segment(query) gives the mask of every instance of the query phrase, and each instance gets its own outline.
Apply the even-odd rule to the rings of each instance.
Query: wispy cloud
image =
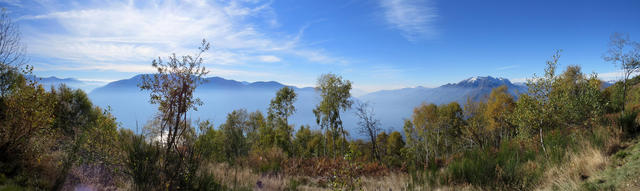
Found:
[[[331,60],[329,55],[322,51],[304,47],[300,45],[301,38],[305,25],[297,35],[271,35],[260,26],[277,27],[278,22],[270,1],[234,1],[228,2],[193,0],[187,1],[111,2],[99,5],[81,6],[74,5],[72,9],[51,9],[46,12],[23,15],[16,20],[29,24],[25,40],[32,56],[47,59],[61,60],[66,65],[54,67],[59,70],[109,70],[123,72],[148,72],[150,67],[144,67],[153,59],[174,52],[180,54],[192,53],[201,39],[206,38],[212,45],[212,50],[205,57],[210,68],[220,65],[245,65],[249,63],[278,62],[283,59],[274,55],[296,56],[314,62]],[[43,27],[32,23],[47,23]],[[61,7],[59,6],[41,5],[44,7]],[[59,28],[59,31],[52,31],[51,28]],[[51,2],[52,4],[65,2]]]
[[[281,59],[275,56],[271,55],[265,55],[257,57],[263,62],[269,62],[269,63],[273,62],[277,62],[281,61]]]
[[[505,66],[496,68],[496,70],[504,70],[513,69],[519,67],[519,65],[507,65],[509,66]]]
[[[622,71],[613,71],[615,72],[611,72],[599,73],[597,75],[599,79],[606,81],[613,81],[622,80],[624,77],[624,72]],[[632,78],[635,76],[640,75],[640,72],[635,72],[629,77]]]
[[[391,27],[401,31],[403,36],[410,41],[416,41],[433,37],[436,33],[434,26],[434,21],[438,16],[436,8],[434,8],[430,0],[380,0],[380,4],[383,10],[383,15],[385,20]]]
[[[513,78],[509,79],[512,83],[523,83],[527,82],[527,78]]]

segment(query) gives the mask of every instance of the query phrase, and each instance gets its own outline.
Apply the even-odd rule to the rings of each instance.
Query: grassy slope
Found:
[[[638,138],[628,144],[628,147],[617,152],[609,158],[610,161],[604,170],[597,172],[594,177],[590,178],[581,187],[586,190],[640,190],[640,138]]]

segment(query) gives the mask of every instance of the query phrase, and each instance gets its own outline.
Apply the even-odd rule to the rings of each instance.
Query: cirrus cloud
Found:
[[[83,69],[108,70],[122,72],[145,72],[149,69],[137,66],[148,64],[151,60],[160,56],[166,56],[173,52],[179,55],[193,53],[199,41],[205,38],[211,43],[212,49],[205,57],[210,68],[217,65],[247,65],[265,62],[281,62],[283,57],[272,56],[275,54],[303,58],[311,62],[334,61],[330,59],[321,60],[316,58],[332,58],[322,51],[306,48],[300,42],[305,26],[298,34],[288,35],[271,35],[267,30],[278,25],[275,13],[268,1],[238,1],[226,2],[195,0],[191,1],[138,1],[108,2],[103,4],[78,6],[79,3],[69,3],[71,8],[56,9],[52,4],[67,2],[40,3],[46,12],[23,15],[16,20],[27,26],[25,38],[31,56],[44,60],[61,60],[64,66],[53,67],[62,70],[74,70]],[[301,52],[317,56],[307,58]],[[55,27],[60,31],[54,31],[50,29]]]
[[[383,10],[383,16],[386,23],[395,29],[399,30],[406,39],[410,41],[417,41],[433,37],[436,33],[433,23],[438,16],[437,11],[432,5],[431,0],[380,0],[380,5]]]

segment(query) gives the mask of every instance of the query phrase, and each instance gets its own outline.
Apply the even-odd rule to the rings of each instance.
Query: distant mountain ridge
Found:
[[[457,83],[451,83],[441,86],[442,87],[455,87],[476,88],[493,88],[498,87],[504,85],[511,86],[515,86],[509,80],[501,77],[496,78],[489,76],[484,77],[480,76],[475,76],[477,77],[472,77]]]
[[[353,98],[357,100],[370,102],[374,110],[376,117],[380,119],[382,128],[386,129],[401,130],[403,119],[410,118],[414,108],[422,103],[445,104],[456,100],[462,106],[468,98],[477,101],[485,99],[494,88],[504,85],[508,86],[508,91],[515,96],[520,92],[526,92],[526,86],[511,83],[508,79],[488,76],[479,76],[466,79],[456,83],[450,83],[434,88],[419,87],[377,91]],[[245,82],[216,77],[208,77],[206,82],[200,85],[194,95],[202,100],[204,104],[198,107],[198,111],[190,112],[189,116],[194,120],[199,119],[203,120],[208,119],[212,120],[217,124],[224,122],[227,114],[236,109],[245,109],[250,112],[259,110],[265,113],[270,101],[274,97],[277,90],[287,85],[273,81]],[[93,90],[89,95],[96,105],[106,108],[111,108],[112,112],[124,127],[133,129],[143,127],[135,125],[144,124],[150,120],[157,111],[156,107],[148,102],[149,93],[140,90],[137,86],[143,75],[137,75],[131,78],[115,81]],[[299,99],[294,103],[296,111],[289,121],[296,126],[307,124],[315,126],[315,117],[312,111],[315,106],[321,99],[318,93],[311,87],[302,88],[290,86],[296,90]],[[350,109],[342,115],[344,127],[352,132],[356,132],[358,119]],[[353,137],[359,137],[355,133]]]
[[[360,97],[361,99],[370,98],[374,98],[382,96],[390,96],[394,97],[403,96],[413,96],[420,99],[425,99],[421,101],[439,104],[444,104],[445,102],[458,101],[462,101],[459,99],[451,99],[454,98],[465,98],[469,97],[477,101],[494,88],[506,85],[510,93],[515,96],[520,93],[524,93],[527,89],[525,85],[511,83],[508,79],[499,77],[497,78],[490,76],[477,76],[475,77],[468,78],[457,83],[449,83],[436,88],[428,88],[420,86],[413,88],[405,88],[393,90],[383,90],[366,94]],[[441,93],[450,92],[453,90],[455,95],[447,95]]]
[[[101,85],[104,84],[99,82],[93,81],[80,80],[75,78],[59,78],[54,76],[48,77],[40,77],[32,75],[27,75],[26,78],[31,79],[36,81],[40,84],[44,86],[43,87],[48,89],[52,87],[57,87],[63,84],[64,84],[69,87],[73,88],[82,89],[87,92],[88,92]]]
[[[204,78],[205,82],[198,87],[198,90],[204,91],[209,90],[246,90],[265,89],[263,90],[278,89],[284,87],[285,85],[278,82],[272,81],[242,82],[234,80],[227,79],[219,77],[207,77],[209,78]],[[147,74],[140,74],[128,79],[119,80],[109,83],[104,86],[95,89],[90,93],[103,93],[121,91],[139,91],[138,84],[142,82],[142,76]],[[306,89],[293,86],[288,86],[297,89]]]
[[[83,82],[74,78],[58,78],[54,76],[48,77],[39,77],[31,75],[26,75],[28,76],[24,76],[28,79],[34,80],[43,85],[44,86],[48,86],[52,85],[56,86],[62,84],[82,84]]]
[[[217,77],[209,77],[194,91],[194,96],[200,98],[204,104],[198,107],[198,111],[191,111],[188,116],[194,120],[212,120],[217,124],[224,122],[227,114],[237,109],[245,109],[249,112],[260,110],[265,114],[270,101],[279,89],[288,85],[273,81],[244,82]],[[157,110],[156,106],[149,103],[149,92],[145,91],[141,91],[138,85],[142,80],[143,74],[127,79],[115,81],[98,88],[89,93],[89,96],[95,104],[105,108],[109,107],[114,115],[123,126],[131,129],[140,128],[150,120],[152,119]],[[295,104],[297,111],[290,119],[290,122],[297,125],[308,124],[315,122],[311,111],[319,99],[317,98],[314,89],[309,87],[303,88],[292,86],[288,86],[293,88],[299,96]]]
[[[434,88],[427,88],[420,86],[413,88],[407,88],[392,90],[384,90],[370,93],[359,97],[360,100],[366,101],[372,103],[375,111],[384,126],[394,127],[396,129],[400,128],[404,119],[410,118],[414,108],[418,106],[422,103],[445,104],[452,102],[458,102],[462,107],[466,102],[468,98],[474,101],[482,101],[487,98],[491,91],[495,88],[505,85],[510,93],[515,97],[521,93],[525,93],[527,89],[526,86],[511,83],[508,79],[498,77],[486,76],[476,76],[461,81],[457,83],[450,83]]]

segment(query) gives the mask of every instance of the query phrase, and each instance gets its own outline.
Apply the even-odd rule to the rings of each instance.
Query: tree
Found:
[[[225,144],[223,135],[221,130],[215,130],[213,123],[207,120],[199,123],[199,127],[201,134],[198,138],[195,144],[201,150],[203,157],[206,161],[222,162],[226,159],[223,152],[223,148]]]
[[[293,130],[288,123],[288,117],[292,115],[295,111],[295,107],[293,104],[297,98],[295,92],[292,88],[285,86],[276,93],[276,97],[271,100],[270,105],[268,109],[268,116],[269,124],[273,126],[275,130],[275,144],[286,152],[290,154],[291,150],[290,148],[292,132]]]
[[[21,34],[19,28],[8,15],[6,9],[2,8],[0,15],[0,97],[4,97],[16,88],[18,77],[20,74],[19,68],[26,64],[27,60],[25,56],[26,50],[25,46],[21,42]],[[28,65],[24,73],[28,73],[31,69]]]
[[[425,152],[421,152],[428,149],[422,147],[424,142],[423,138],[414,127],[414,126],[411,120],[405,119],[403,127],[405,138],[406,136],[406,146],[404,149],[404,158],[408,160],[410,167],[415,168],[414,170],[416,170],[422,166],[421,162],[424,157],[425,161],[428,157],[422,156],[428,154]]]
[[[605,61],[611,62],[612,64],[616,65],[622,70],[623,74],[623,100],[622,111],[625,112],[625,107],[627,88],[627,82],[632,75],[640,70],[640,43],[634,41],[630,41],[628,35],[624,35],[619,33],[615,33],[611,35],[609,45],[609,49],[603,57]]]
[[[418,153],[417,157],[424,159],[422,163],[426,169],[430,161],[429,159],[430,155],[434,155],[436,159],[438,156],[436,145],[439,145],[441,140],[441,130],[438,125],[438,107],[434,104],[429,104],[423,103],[414,109],[412,117],[412,123],[415,128],[414,132],[416,136],[414,140],[417,144],[417,148],[414,152]]]
[[[514,131],[509,119],[510,114],[512,113],[515,106],[514,100],[512,96],[508,92],[507,86],[503,85],[492,90],[487,101],[486,110],[485,110],[488,123],[488,130],[492,132],[493,136],[495,137],[494,142],[494,146],[498,147],[501,141],[502,140],[512,136]]]
[[[485,116],[487,105],[485,102],[476,102],[469,98],[468,98],[463,110],[464,112],[464,117],[466,120],[466,125],[462,131],[463,138],[470,142],[473,145],[478,145],[483,148],[487,144],[489,135],[487,128],[488,124],[486,114]]]
[[[461,133],[464,123],[463,114],[463,110],[457,102],[451,102],[451,103],[438,107],[438,111],[439,119],[438,123],[439,127],[443,132],[443,136],[444,145],[439,146],[446,152],[442,154],[449,155],[455,151],[459,143],[458,138],[460,137]]]
[[[358,102],[356,105],[355,110],[357,117],[361,120],[358,122],[359,128],[359,132],[363,135],[369,137],[371,144],[371,153],[374,159],[380,161],[380,154],[378,151],[378,147],[376,137],[381,130],[379,126],[380,121],[374,118],[373,108],[369,107],[368,103],[364,102]]]
[[[586,126],[593,122],[604,113],[604,97],[600,89],[600,81],[595,74],[594,74],[589,77],[581,72],[581,68],[578,66],[568,66],[564,72],[554,81],[553,90],[550,95],[550,99],[558,109],[555,116],[559,116],[559,120],[565,125],[580,126]]]
[[[261,133],[261,129],[265,128],[267,127],[267,123],[262,113],[258,110],[255,111],[249,114],[248,121],[247,138],[248,144],[253,148],[260,149],[264,147],[260,147],[261,145],[260,141],[261,137],[265,135]]]
[[[335,143],[339,137],[342,137],[342,153],[346,150],[346,132],[343,127],[340,115],[340,111],[345,111],[350,108],[353,102],[350,98],[351,82],[352,81],[344,80],[340,76],[331,73],[327,74],[321,75],[317,82],[316,90],[319,91],[322,98],[321,102],[317,105],[313,112],[316,117],[316,123],[319,124],[322,129],[328,130],[332,139],[332,146],[334,150],[333,156],[336,156],[337,149],[335,149]]]
[[[385,147],[386,151],[387,149],[384,161],[391,166],[398,167],[402,164],[402,150],[405,146],[405,143],[400,132],[394,131],[388,136]]]
[[[57,138],[62,152],[67,154],[62,160],[62,167],[60,167],[60,174],[66,175],[73,166],[77,159],[81,149],[81,147],[87,139],[88,131],[91,129],[90,122],[96,121],[97,115],[92,111],[93,107],[86,94],[80,90],[72,90],[63,84],[58,89],[58,91],[53,90],[52,93],[56,99],[55,103],[54,112],[55,119],[53,123],[53,129],[61,132],[61,136]],[[60,190],[66,179],[66,176],[60,176],[56,179],[53,190]]]
[[[441,159],[451,154],[459,143],[458,138],[462,133],[462,129],[464,124],[462,107],[456,102],[452,102],[445,105],[437,106],[434,104],[429,104],[423,103],[419,106],[415,108],[412,118],[416,136],[411,138],[411,142],[415,141],[418,143],[418,147],[422,151],[416,150],[419,155],[424,161],[425,169],[429,164],[431,162],[438,162],[434,160],[430,162],[429,158]]]
[[[50,128],[54,118],[53,112],[55,104],[53,96],[45,91],[42,85],[26,84],[23,80],[12,93],[3,98],[0,104],[0,165],[2,165],[0,172],[10,175],[14,175],[27,168],[29,164],[40,156],[44,154],[43,149],[48,149],[52,144],[52,138],[58,134]]]
[[[297,95],[293,89],[293,88],[285,86],[276,93],[276,97],[271,100],[270,105],[268,109],[269,119],[274,120],[281,120],[287,123],[287,118],[293,114],[296,110],[293,104],[297,100]]]
[[[512,119],[518,127],[518,133],[521,138],[526,138],[538,131],[540,138],[540,144],[546,154],[546,149],[544,145],[543,132],[545,128],[557,127],[559,119],[557,114],[559,107],[556,107],[556,103],[551,99],[552,91],[554,90],[553,85],[557,77],[555,72],[560,55],[558,50],[552,57],[552,58],[546,62],[545,75],[542,77],[538,77],[534,74],[533,78],[527,80],[528,94],[521,94],[516,104]]]
[[[234,177],[234,190],[237,183],[237,159],[242,156],[246,155],[248,152],[248,146],[246,142],[246,138],[244,135],[246,131],[247,127],[247,115],[246,110],[235,110],[228,114],[225,124],[221,125],[221,128],[224,140],[223,152],[225,156],[226,161],[235,168]]]
[[[309,126],[308,125],[306,126],[302,125],[296,133],[293,142],[294,150],[294,154],[299,157],[306,158],[312,157],[313,151],[309,143],[313,137],[312,138],[312,133]]]
[[[153,60],[152,65],[158,72],[152,75],[144,75],[140,84],[138,84],[141,90],[150,90],[150,102],[158,105],[160,123],[159,125],[160,139],[163,140],[165,158],[173,154],[178,154],[177,161],[168,160],[164,160],[164,169],[167,176],[170,189],[175,189],[175,174],[180,172],[183,168],[184,158],[186,154],[184,149],[179,149],[179,144],[191,128],[187,119],[187,112],[192,109],[197,111],[197,107],[203,103],[199,99],[194,97],[193,93],[199,84],[203,83],[203,76],[208,73],[203,64],[202,54],[208,50],[210,46],[204,38],[198,52],[194,56],[188,55],[177,57],[175,53],[168,57],[168,62],[165,62],[159,57]],[[169,169],[173,166],[178,169]]]

